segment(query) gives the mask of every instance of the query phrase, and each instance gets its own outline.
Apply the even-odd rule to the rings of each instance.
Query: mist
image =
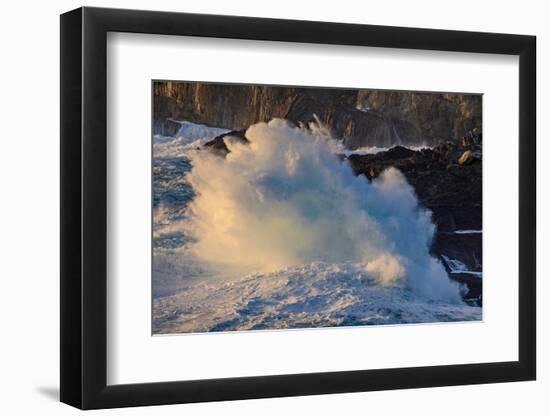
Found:
[[[268,123],[258,123],[248,128],[246,136],[250,143],[246,144],[228,137],[225,141],[230,153],[224,158],[205,151],[192,153],[192,169],[187,178],[196,195],[189,205],[185,221],[180,225],[193,241],[188,250],[198,260],[244,274],[269,273],[318,262],[334,264],[352,264],[382,286],[395,286],[409,289],[417,294],[430,299],[461,303],[460,286],[449,280],[442,263],[430,255],[429,250],[435,230],[429,211],[419,206],[417,197],[401,172],[391,167],[370,183],[365,176],[355,176],[347,162],[336,155],[334,143],[323,129],[296,127],[281,119],[274,119]]]

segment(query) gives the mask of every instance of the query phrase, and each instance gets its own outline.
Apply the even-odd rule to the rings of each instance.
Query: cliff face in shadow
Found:
[[[278,87],[251,85],[214,84],[190,82],[159,81],[153,83],[153,98],[154,134],[173,135],[178,126],[169,119],[183,120],[234,130],[242,130],[255,123],[278,117],[305,124],[315,120],[315,116],[332,131],[333,136],[343,140],[348,148],[353,149],[365,146],[379,146],[435,144],[442,140],[458,141],[468,130],[481,127],[481,95],[414,93],[349,89]]]
[[[385,115],[395,127],[399,136],[413,135],[426,138],[431,143],[461,138],[468,132],[476,128],[481,129],[482,107],[482,99],[481,95],[440,93],[410,93],[391,91],[369,90],[359,90],[357,100],[357,107],[370,110]]]

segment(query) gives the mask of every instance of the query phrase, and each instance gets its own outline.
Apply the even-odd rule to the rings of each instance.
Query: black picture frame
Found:
[[[61,401],[82,409],[89,409],[290,396],[532,380],[536,378],[536,68],[536,38],[532,36],[288,20],[95,8],[84,7],[61,15],[61,357]],[[107,386],[107,179],[106,42],[108,32],[121,32],[327,44],[516,55],[519,59],[519,335],[519,361],[506,362],[265,376]]]

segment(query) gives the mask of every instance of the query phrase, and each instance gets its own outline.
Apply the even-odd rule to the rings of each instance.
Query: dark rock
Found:
[[[225,156],[230,152],[226,144],[226,140],[235,140],[244,143],[249,143],[248,139],[245,136],[245,130],[240,130],[238,131],[233,131],[222,134],[216,137],[212,140],[204,144],[205,148],[206,148],[221,156]]]
[[[465,285],[466,290],[463,296],[464,301],[471,305],[482,306],[482,278],[470,274],[462,273],[457,273],[455,274],[450,274],[451,278],[457,282]]]
[[[462,137],[462,141],[461,142],[463,147],[475,147],[476,145],[480,145],[482,141],[482,138],[481,133],[478,128],[475,128],[470,131],[469,131]]]
[[[468,151],[463,152],[461,156],[459,157],[458,162],[459,165],[464,165],[468,164],[473,161],[472,153],[470,150],[466,150]]]
[[[386,159],[393,160],[405,158],[409,158],[415,154],[415,151],[412,150],[408,148],[401,146],[395,146],[388,150],[388,151],[383,153],[383,157]]]
[[[462,153],[458,160],[458,164],[461,165],[466,165],[471,163],[476,160],[480,160],[482,157],[482,155],[480,151],[476,151],[468,150]]]
[[[443,232],[437,232],[432,243],[432,252],[439,256],[444,256],[449,259],[458,260],[465,265],[468,271],[481,272],[482,268],[482,235],[479,233],[469,233],[467,234]],[[444,260],[444,265],[449,266]]]

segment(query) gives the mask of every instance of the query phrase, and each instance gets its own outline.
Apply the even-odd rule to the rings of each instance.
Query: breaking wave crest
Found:
[[[193,242],[186,248],[189,255],[202,263],[217,266],[243,276],[270,277],[277,276],[276,272],[319,263],[330,265],[350,265],[382,288],[403,289],[429,300],[437,300],[453,304],[461,304],[460,287],[449,279],[442,264],[430,255],[429,248],[435,231],[430,212],[420,207],[413,189],[398,170],[390,167],[371,183],[364,176],[355,176],[348,164],[336,156],[333,143],[322,130],[295,127],[280,118],[251,126],[246,133],[249,145],[227,139],[226,144],[230,152],[225,159],[207,152],[192,152],[192,170],[186,177],[196,196],[189,204],[185,219],[178,225]]]

